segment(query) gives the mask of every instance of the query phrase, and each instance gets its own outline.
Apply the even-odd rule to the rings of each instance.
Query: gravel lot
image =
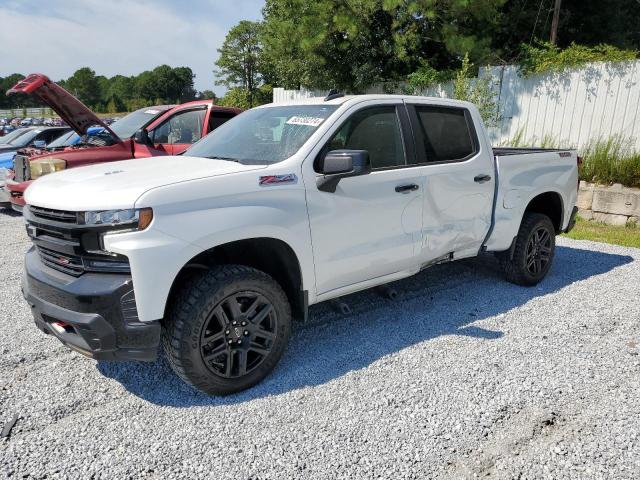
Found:
[[[278,368],[266,381],[248,392],[224,398],[208,398],[178,381],[163,359],[154,364],[97,363],[71,352],[36,329],[19,290],[23,253],[29,245],[20,217],[0,213],[0,252],[2,288],[0,294],[0,426],[17,413],[20,417],[9,438],[0,439],[0,477],[21,478],[414,478],[491,476],[501,478],[639,478],[640,470],[640,250],[560,238],[556,260],[549,277],[536,288],[528,289],[505,283],[492,257],[440,266],[396,284],[402,299],[385,300],[372,291],[349,296],[352,315],[337,314],[329,304],[313,307],[310,322],[295,328],[290,347]]]

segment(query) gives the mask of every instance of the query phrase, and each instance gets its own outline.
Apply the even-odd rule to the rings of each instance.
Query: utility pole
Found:
[[[556,46],[557,40],[557,34],[559,19],[560,9],[562,0],[555,0],[554,11],[552,20],[551,29],[550,43]]]

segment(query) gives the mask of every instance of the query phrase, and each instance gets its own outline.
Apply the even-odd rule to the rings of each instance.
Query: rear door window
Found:
[[[217,111],[212,111],[210,115],[209,122],[209,132],[214,130],[235,116],[235,113],[231,112]]]
[[[415,105],[420,136],[423,144],[427,162],[446,162],[466,160],[478,152],[477,139],[468,111],[462,108],[449,107],[427,106]]]

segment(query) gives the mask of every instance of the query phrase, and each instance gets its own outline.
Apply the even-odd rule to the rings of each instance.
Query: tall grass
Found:
[[[632,187],[640,187],[640,151],[635,150],[633,142],[620,136],[614,136],[607,139],[600,139],[590,142],[582,151],[583,162],[580,172],[580,178],[589,181],[602,184],[617,183]]]
[[[619,135],[615,135],[611,137],[594,139],[578,150],[578,154],[582,157],[583,161],[580,171],[580,180],[603,184],[619,183],[631,187],[640,187],[640,152],[636,149],[634,139]],[[511,140],[504,142],[504,146],[521,147],[566,148],[576,148],[564,142],[560,141],[550,133],[540,138],[525,139],[523,129],[519,129]]]

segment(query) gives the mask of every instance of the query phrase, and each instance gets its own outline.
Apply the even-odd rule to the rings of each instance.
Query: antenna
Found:
[[[344,95],[343,93],[339,93],[337,89],[333,88],[335,89],[331,89],[327,95],[324,99],[325,102],[337,98],[343,97]]]

